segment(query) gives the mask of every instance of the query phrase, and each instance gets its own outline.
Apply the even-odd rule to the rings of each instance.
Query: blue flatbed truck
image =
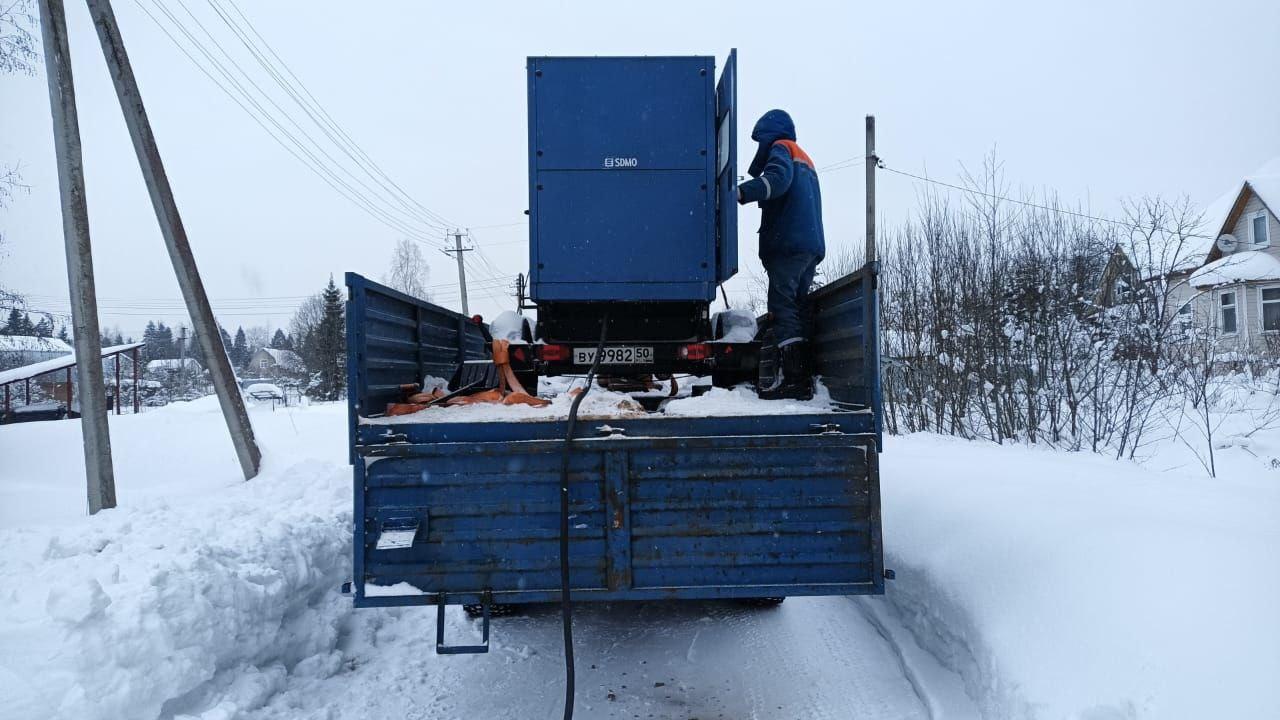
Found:
[[[884,593],[878,465],[881,437],[876,266],[872,263],[813,292],[813,364],[833,402],[813,413],[682,417],[653,412],[640,417],[579,419],[567,460],[569,584],[574,601],[686,600]],[[450,422],[447,407],[392,420],[382,417],[387,405],[398,401],[404,385],[451,375],[460,363],[486,359],[487,335],[471,318],[348,273],[346,305],[350,456],[354,471],[354,602],[357,607],[437,605],[437,651],[474,653],[487,647],[489,607],[560,601],[560,500],[568,419],[491,422]],[[545,322],[560,302],[580,316],[606,309],[634,334],[644,324],[628,311],[670,301],[683,309],[658,315],[666,321],[686,311],[698,317],[736,265],[736,229],[721,198],[736,181],[732,102],[732,56],[716,90],[713,58],[530,58],[531,266],[540,333],[528,350],[547,346]],[[672,75],[688,72],[705,88],[694,129],[703,146],[687,157],[714,159],[692,170],[668,159],[651,169],[643,140],[672,122],[643,96],[664,97]],[[585,149],[612,147],[599,169],[548,170],[536,163],[549,153],[537,132],[547,118],[576,127]],[[658,267],[609,270],[610,246],[621,240],[643,243],[660,254],[670,245],[699,243],[699,251],[680,261],[696,270],[667,281]],[[443,609],[452,603],[483,607],[486,646],[449,646],[443,638]],[[656,228],[619,199],[636,187],[661,187],[653,202],[665,214],[685,204],[702,213],[697,223]],[[572,68],[576,73],[552,103],[535,96],[536,79]],[[589,257],[589,278],[580,283],[552,257]],[[599,317],[581,337],[552,337],[572,350],[595,346]],[[771,340],[767,327],[756,337],[762,377],[770,372]],[[619,135],[597,127],[597,118],[640,117]],[[538,191],[561,181],[578,188],[553,203]],[[640,358],[611,368],[615,373],[654,369]],[[589,109],[610,102],[631,103],[625,113]],[[590,216],[574,228],[563,227],[566,212]],[[676,335],[676,348],[707,339]],[[651,343],[656,340],[623,335],[623,343]],[[610,215],[622,218],[613,231],[602,225]],[[604,166],[627,160],[621,173]],[[558,370],[584,372],[581,362]]]

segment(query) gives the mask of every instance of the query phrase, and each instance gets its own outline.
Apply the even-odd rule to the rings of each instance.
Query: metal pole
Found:
[[[459,277],[462,313],[464,315],[470,316],[468,306],[464,260],[462,242],[462,234],[459,230],[454,232],[456,260],[457,259]]]
[[[114,356],[114,378],[115,388],[114,393],[115,409],[115,413],[118,417],[121,413],[120,398],[120,353],[117,352]]]
[[[256,443],[252,427],[194,259],[141,97],[139,89],[109,0],[86,0],[88,5],[130,134],[183,297],[209,366],[210,375],[245,478],[250,479],[258,473],[261,455]]]
[[[40,0],[39,5],[58,174],[77,372],[81,387],[81,418],[89,510],[91,514],[116,505],[114,480],[101,359],[101,349],[80,138],[74,86],[62,0]],[[71,387],[68,383],[68,410],[71,402]]]
[[[875,115],[866,115],[866,156],[865,161],[866,183],[866,262],[871,263],[877,260],[875,206],[876,184],[876,173],[878,158],[875,153]]]
[[[31,378],[26,378],[24,382],[25,396],[25,401],[27,405],[31,404]]]
[[[139,348],[135,347],[132,351],[132,376],[133,380],[132,384],[133,396],[133,414],[137,414],[140,412],[139,389]]]

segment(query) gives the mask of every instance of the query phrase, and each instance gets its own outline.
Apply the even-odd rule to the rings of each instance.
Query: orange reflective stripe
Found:
[[[779,140],[775,143],[785,146],[794,161],[803,163],[807,165],[811,168],[815,168],[814,163],[804,150],[794,141],[788,140]]]

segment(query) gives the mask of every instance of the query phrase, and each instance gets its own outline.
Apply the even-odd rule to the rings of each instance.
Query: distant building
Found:
[[[153,360],[146,364],[146,373],[150,376],[159,378],[173,375],[183,372],[190,374],[198,374],[203,372],[203,368],[197,360],[190,358],[180,358],[163,359]]]
[[[1208,234],[1218,239],[1203,258],[1202,264],[1188,276],[1185,297],[1177,309],[1190,323],[1213,328],[1223,344],[1244,352],[1275,352],[1280,349],[1280,158],[1276,158],[1255,175],[1245,178],[1237,190],[1219,201],[1206,215]]]
[[[9,335],[0,335],[0,370],[15,368],[73,354],[73,348],[60,339],[31,336]]]
[[[305,365],[300,356],[295,352],[288,350],[269,348],[261,348],[254,353],[246,364],[246,373],[258,378],[279,378],[300,377],[306,373]]]

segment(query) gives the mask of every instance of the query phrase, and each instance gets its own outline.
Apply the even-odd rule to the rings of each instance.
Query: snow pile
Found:
[[[1280,604],[1280,485],[1272,472],[1257,470],[1239,477],[1212,479],[1152,471],[1091,455],[975,443],[929,435],[889,438],[881,467],[886,566],[897,570],[886,597],[919,644],[963,677],[967,691],[990,718],[1280,718],[1280,615],[1274,611]]]
[[[1242,251],[1231,254],[1198,269],[1189,277],[1189,283],[1195,288],[1206,288],[1235,283],[1280,279],[1280,260],[1265,251]]]
[[[761,400],[754,389],[746,385],[739,385],[731,389],[713,387],[702,396],[678,398],[663,405],[663,412],[668,415],[701,417],[712,416],[775,415],[819,413],[831,412],[833,408],[829,392],[820,380],[815,383],[816,387],[814,397],[809,401],[793,400]]]
[[[716,342],[735,343],[753,342],[757,333],[757,324],[755,316],[748,311],[740,309],[728,309],[717,313],[713,317],[713,324],[719,326],[722,335]]]
[[[0,532],[0,649],[0,696],[12,717],[149,718],[198,714],[215,707],[223,718],[260,705],[275,693],[287,675],[337,673],[339,627],[351,604],[336,591],[350,573],[350,474],[342,459],[342,405],[252,415],[266,454],[263,473],[250,482],[242,482],[215,400],[208,398],[138,416],[111,419],[121,508],[91,517],[53,517],[62,524],[36,524],[63,494],[38,492],[39,484],[77,490],[78,499],[58,511],[73,516],[83,512],[83,473],[79,452],[50,456],[48,449],[78,445],[79,425],[71,420],[0,429],[0,484],[6,500],[28,514]],[[8,462],[21,448],[46,456],[41,466]],[[204,445],[215,446],[220,456],[202,462]],[[153,495],[139,490],[166,486],[172,492]],[[185,450],[191,455],[186,462],[169,462]],[[185,483],[202,489],[184,498]]]

